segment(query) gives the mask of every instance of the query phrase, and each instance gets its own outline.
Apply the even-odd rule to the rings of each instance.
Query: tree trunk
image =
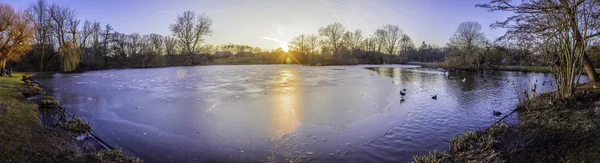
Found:
[[[6,69],[6,65],[7,59],[1,59],[0,62],[0,77],[6,76],[5,75]]]
[[[577,10],[574,10],[567,6],[566,10],[568,15],[569,22],[570,20],[569,25],[573,34],[574,40],[576,40],[575,47],[580,49],[586,40],[583,39],[586,39],[582,35],[578,26],[576,14]],[[584,68],[586,72],[591,83],[597,82],[598,76],[593,65],[584,49],[583,51],[584,53],[582,59]],[[566,0],[560,0],[560,4],[569,6],[569,2]]]
[[[42,48],[41,52],[40,55],[41,53],[40,62],[40,72],[43,72],[43,67],[44,57],[45,49]]]
[[[583,57],[583,65],[586,72],[590,81],[590,83],[597,82],[598,76],[593,65],[592,64],[586,52],[584,52]]]

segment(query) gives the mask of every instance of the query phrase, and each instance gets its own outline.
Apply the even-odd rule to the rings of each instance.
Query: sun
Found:
[[[288,52],[289,50],[289,45],[286,43],[282,43],[281,45],[280,43],[280,47],[284,52]]]

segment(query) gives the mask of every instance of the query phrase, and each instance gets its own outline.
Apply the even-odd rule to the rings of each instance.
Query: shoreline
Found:
[[[600,89],[591,88],[588,83],[578,86],[576,94],[571,97],[556,99],[551,96],[553,92],[545,93],[521,102],[515,109],[517,124],[510,124],[506,122],[497,123],[484,130],[468,131],[461,135],[457,135],[451,139],[448,152],[430,151],[428,155],[420,156],[414,156],[414,163],[429,162],[592,162],[600,160],[600,155],[596,155],[600,147],[600,140],[596,139],[600,136]]]
[[[0,77],[0,98],[0,129],[5,128],[4,130],[0,130],[0,140],[5,140],[0,146],[0,162],[6,161],[47,162],[134,162],[142,162],[138,159],[129,157],[123,154],[120,148],[115,149],[92,133],[92,127],[82,120],[76,115],[68,112],[51,96],[46,93],[49,88],[43,85],[46,89],[40,87],[40,83],[31,81],[33,75],[29,75],[24,73],[14,73],[12,77]],[[21,132],[13,132],[12,129],[16,129]]]
[[[419,66],[423,68],[436,68],[451,69],[440,65],[442,63],[428,62],[408,62],[403,64],[344,64],[318,65],[296,64],[274,64],[270,63],[258,64],[253,63],[245,64],[224,64],[212,63],[197,65],[172,66],[156,67],[125,67],[113,68],[97,69],[93,69],[77,70],[72,72],[50,71],[45,71],[41,72],[37,71],[19,71],[19,73],[34,73],[40,75],[47,75],[60,73],[63,74],[72,74],[90,72],[97,71],[114,70],[137,69],[152,69],[161,68],[184,67],[211,66],[241,66],[264,65],[285,65],[308,66],[322,67],[337,66],[354,66],[367,65],[375,67],[379,65],[385,66],[386,65],[400,65]],[[545,73],[551,73],[550,69],[545,66],[500,66],[499,69],[489,71],[505,71],[522,72]],[[596,72],[600,73],[600,68],[596,68]],[[468,71],[467,69],[463,71]]]
[[[526,66],[506,65],[502,65],[497,69],[491,71],[505,71],[524,72],[545,73],[551,73],[551,69],[549,67],[545,66]],[[431,62],[409,62],[406,64],[413,65],[417,65],[421,66],[425,68],[448,68],[443,66],[442,67],[441,63]],[[600,68],[595,68],[596,72],[600,74]]]
[[[88,131],[90,132],[77,136],[77,140],[78,139],[84,139],[88,137],[94,139],[94,143],[103,147],[103,149],[96,149],[96,151],[107,150],[115,150],[115,148],[114,148],[104,141],[97,136],[91,131]],[[40,96],[50,96],[54,97],[52,95],[48,94],[49,90],[52,88],[36,80],[35,80],[31,82],[37,84],[44,90],[44,93],[36,96]],[[70,117],[76,118],[80,118],[77,114],[68,112],[68,111],[61,106],[58,106],[58,110],[59,109],[63,112]],[[36,101],[29,99],[35,96],[33,96],[31,97],[25,98],[29,101],[34,102]],[[79,137],[84,136],[83,138]]]

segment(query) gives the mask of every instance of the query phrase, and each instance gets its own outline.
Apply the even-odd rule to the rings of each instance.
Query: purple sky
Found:
[[[269,49],[280,47],[281,43],[271,40],[260,38],[265,37],[286,41],[299,34],[317,34],[318,28],[335,22],[340,22],[345,25],[347,30],[361,29],[365,35],[373,33],[377,28],[387,24],[397,25],[412,38],[416,46],[420,45],[422,41],[442,46],[446,44],[458,25],[464,21],[478,21],[484,28],[484,32],[489,39],[493,39],[502,35],[505,31],[501,29],[490,29],[489,25],[497,20],[504,20],[510,14],[496,12],[491,14],[484,9],[473,7],[479,3],[486,2],[481,0],[391,0],[387,1],[355,0],[47,0],[51,3],[55,2],[68,6],[76,10],[78,19],[88,19],[111,24],[116,31],[130,33],[136,32],[143,34],[156,33],[164,35],[170,35],[168,27],[174,21],[177,14],[187,10],[192,10],[198,13],[204,13],[213,19],[213,35],[206,39],[208,44],[224,44],[229,43],[244,44]],[[0,2],[9,4],[18,9],[28,8],[35,0],[0,0]]]

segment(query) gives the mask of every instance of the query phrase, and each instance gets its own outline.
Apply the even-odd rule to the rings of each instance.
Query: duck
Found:
[[[404,97],[403,96],[400,100],[401,103],[405,101]]]
[[[493,115],[496,116],[498,116],[502,114],[501,112],[497,111],[493,111]]]
[[[406,91],[406,89],[402,89],[402,91]]]
[[[400,90],[400,95],[403,96],[407,95],[406,94],[405,92],[401,91]]]
[[[433,95],[435,96],[432,96],[432,99],[436,100],[437,99],[437,95]]]

